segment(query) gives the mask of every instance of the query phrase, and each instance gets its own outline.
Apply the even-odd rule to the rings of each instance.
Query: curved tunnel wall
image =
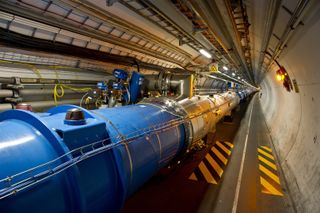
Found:
[[[262,91],[261,104],[276,150],[277,151],[287,180],[290,193],[297,208],[298,212],[319,212],[320,210],[320,147],[320,44],[319,40],[320,24],[320,13],[309,16],[309,20],[304,20],[304,24],[288,43],[288,47],[284,51],[279,60],[280,64],[284,66],[289,74],[291,79],[296,79],[299,87],[300,92],[296,93],[295,91],[287,92],[275,78],[276,67],[266,75],[261,84]]]

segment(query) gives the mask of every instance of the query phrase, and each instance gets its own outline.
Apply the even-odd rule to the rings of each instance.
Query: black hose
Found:
[[[134,60],[134,65],[138,66],[137,67],[137,72],[141,73],[140,72],[140,66],[137,60],[135,58]]]

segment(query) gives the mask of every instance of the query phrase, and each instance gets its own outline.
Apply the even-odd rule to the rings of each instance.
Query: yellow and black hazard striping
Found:
[[[260,177],[261,189],[262,193],[279,196],[283,196],[283,193],[281,187],[280,179],[278,175],[277,167],[275,161],[275,159],[272,153],[272,149],[266,146],[259,146],[258,151],[259,169],[260,173]]]
[[[228,163],[228,159],[229,159],[233,148],[233,144],[229,142],[223,142],[217,141],[215,145],[211,148],[204,158],[190,176],[189,178],[190,180],[201,181],[205,181],[212,184],[217,184],[221,178],[224,171]]]

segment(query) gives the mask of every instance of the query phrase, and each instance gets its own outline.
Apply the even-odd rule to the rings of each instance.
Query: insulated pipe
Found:
[[[148,99],[139,104],[113,108],[88,111],[77,106],[65,105],[53,108],[46,113],[38,114],[21,110],[10,110],[0,114],[0,212],[23,212],[27,209],[31,212],[119,212],[125,200],[162,167],[166,166],[171,160],[191,147],[193,143],[205,135],[225,113],[231,110],[238,102],[239,98],[235,93],[229,92],[211,98],[207,97],[196,97],[178,102],[165,98],[158,98]]]
[[[240,100],[236,93],[232,92],[228,92],[218,95],[214,95],[213,97],[203,96],[195,96],[190,99],[185,99],[178,102],[186,112],[191,119],[192,133],[192,141],[190,144],[192,147],[192,143],[201,139],[211,130],[215,128],[215,124],[219,122],[224,115],[231,112],[232,108],[233,109],[239,104]]]
[[[26,102],[26,103],[31,105],[33,109],[46,108],[50,107],[55,106],[55,102],[53,101],[39,101],[35,102]],[[80,104],[80,100],[78,99],[71,99],[67,100],[62,100],[58,102],[59,105],[66,104],[78,104],[76,105]]]
[[[0,89],[0,98],[11,97],[13,96],[13,91],[11,90],[4,89]]]
[[[19,90],[19,93],[22,97],[27,96],[44,95],[53,95],[53,89],[23,89]],[[83,94],[87,92],[76,92],[69,89],[64,89],[64,94]],[[1,95],[1,89],[0,91],[0,97]]]
[[[44,108],[49,108],[55,106],[56,104],[54,101],[35,101],[33,102],[24,102],[31,105],[33,110],[38,111],[42,110]],[[80,99],[69,99],[65,100],[60,100],[56,103],[58,104],[56,105],[61,105],[70,104],[79,105],[80,103]],[[92,103],[94,102],[89,102]]]
[[[11,84],[15,82],[13,78],[4,77],[0,77],[0,82],[2,83]]]
[[[12,104],[7,103],[3,103],[1,104],[0,105],[0,112],[2,112],[8,110],[13,109],[13,108]]]

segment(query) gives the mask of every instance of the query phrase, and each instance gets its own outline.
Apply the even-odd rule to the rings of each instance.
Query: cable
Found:
[[[103,101],[99,98],[97,98],[95,102],[95,105],[98,109],[101,105],[102,107]]]
[[[63,84],[55,84],[54,90],[53,93],[54,97],[54,101],[55,105],[58,105],[58,98],[62,98],[64,95],[65,94],[64,89],[68,89],[73,91],[76,92],[86,92],[86,93],[82,98],[80,103],[80,107],[83,100],[84,96],[88,94],[89,93],[87,92],[92,90],[92,88],[77,88]],[[60,94],[58,91],[59,89],[61,92]]]
[[[140,66],[137,60],[135,58],[134,60],[134,65],[138,66],[137,67],[137,72],[141,73],[140,72]]]
[[[127,87],[125,87],[126,89],[127,95],[128,97],[127,104],[129,104],[131,100],[130,91],[129,93],[130,88],[129,91]]]
[[[80,105],[79,103],[80,107],[82,107],[82,105],[84,98],[85,97],[89,94],[87,93],[89,92],[85,93],[82,97],[80,101]]]

